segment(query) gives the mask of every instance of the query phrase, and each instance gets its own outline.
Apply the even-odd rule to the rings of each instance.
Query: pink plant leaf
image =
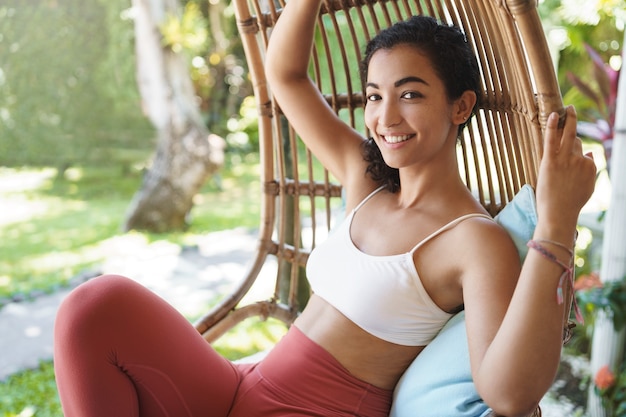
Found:
[[[596,92],[592,89],[590,85],[581,80],[578,76],[568,71],[567,77],[570,81],[575,86],[580,90],[582,94],[593,100],[596,105],[600,108],[604,106],[600,98]]]
[[[587,43],[584,43],[584,46],[591,59],[592,59],[595,65],[598,66],[603,67],[605,63],[599,53],[592,47]]]
[[[592,122],[580,121],[577,124],[577,133],[582,136],[599,141],[603,141],[607,139],[611,136],[611,128],[605,120],[599,120],[593,124]]]
[[[601,95],[604,99],[603,106],[600,108],[608,106],[608,101],[611,94],[611,83],[608,71],[614,71],[603,60],[601,56],[589,45],[585,43],[585,48],[592,59],[593,63],[594,76],[600,90]]]
[[[612,127],[615,123],[617,99],[618,87],[621,70],[617,71],[609,67],[607,71],[609,78],[610,82],[611,92],[608,98],[607,103],[608,120]]]
[[[609,78],[611,87],[611,96],[617,96],[618,84],[621,70],[615,70],[608,66],[607,70],[607,74]]]

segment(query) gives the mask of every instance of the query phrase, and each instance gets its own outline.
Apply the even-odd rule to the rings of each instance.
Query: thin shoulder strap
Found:
[[[469,218],[480,217],[488,219],[493,221],[492,217],[486,214],[478,213],[469,213],[453,220],[431,234],[424,239],[415,246],[409,253],[413,255],[416,250],[423,245],[435,237],[448,230],[451,229],[460,223]]]
[[[354,213],[358,210],[370,199],[376,194],[387,186],[384,185],[382,186],[381,186],[376,189],[363,199],[352,211],[352,213]]]

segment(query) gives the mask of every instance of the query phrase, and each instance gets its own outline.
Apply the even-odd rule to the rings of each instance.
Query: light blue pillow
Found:
[[[526,184],[521,188],[512,201],[508,203],[500,213],[495,217],[495,221],[507,230],[515,244],[522,262],[525,258],[528,252],[527,242],[531,240],[537,223],[537,216],[536,203],[534,191],[530,185]]]
[[[461,312],[452,317],[436,337],[420,354],[409,367],[396,386],[390,417],[482,417],[488,415],[491,411],[478,395],[472,380],[465,324],[465,313]],[[494,219],[509,232],[523,261],[527,253],[526,242],[531,239],[537,222],[536,202],[533,189],[525,184],[511,202]]]

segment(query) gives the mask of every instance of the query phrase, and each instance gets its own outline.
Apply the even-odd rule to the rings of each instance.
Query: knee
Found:
[[[55,334],[64,333],[64,336],[74,335],[91,329],[98,328],[102,329],[102,325],[106,324],[121,307],[121,300],[126,297],[132,289],[139,284],[127,278],[116,275],[103,275],[78,286],[63,300],[58,310],[55,322]]]

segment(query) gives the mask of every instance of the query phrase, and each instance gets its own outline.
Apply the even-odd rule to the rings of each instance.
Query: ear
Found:
[[[477,102],[477,98],[475,92],[470,90],[466,90],[459,98],[454,101],[453,108],[453,115],[452,122],[458,125],[464,124],[467,121],[471,114],[472,110]]]

